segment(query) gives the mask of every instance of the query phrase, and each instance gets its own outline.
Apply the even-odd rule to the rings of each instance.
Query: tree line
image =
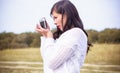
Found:
[[[88,36],[89,41],[93,43],[113,43],[117,44],[120,43],[120,29],[115,29],[117,28],[110,29],[108,28],[104,30],[99,32],[95,30],[87,30]]]
[[[17,48],[21,48],[36,47],[40,47],[40,42],[41,44],[40,40],[41,42],[40,37],[41,35],[35,32],[27,32],[19,34],[16,34],[12,32],[4,32],[0,33],[0,50],[5,49],[12,49],[10,48],[14,49]],[[99,32],[95,30],[86,30],[88,34],[88,38],[91,43],[120,43],[120,29],[115,29],[115,28],[113,29],[106,29],[102,31],[99,31]],[[56,31],[54,30],[56,29],[52,30],[52,31]]]

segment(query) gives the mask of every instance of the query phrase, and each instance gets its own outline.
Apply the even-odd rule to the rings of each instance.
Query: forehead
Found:
[[[54,10],[52,13],[53,18],[55,16],[59,16],[63,14],[58,13]]]

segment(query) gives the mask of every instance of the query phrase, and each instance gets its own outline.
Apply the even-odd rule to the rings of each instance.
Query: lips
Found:
[[[57,27],[58,28],[60,29],[60,26],[58,24]]]

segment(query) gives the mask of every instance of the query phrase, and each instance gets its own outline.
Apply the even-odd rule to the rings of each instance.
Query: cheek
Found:
[[[57,19],[58,22],[61,23],[62,23],[62,18],[60,14]]]
[[[64,27],[67,21],[67,17],[65,15],[63,21],[63,25]]]
[[[66,22],[66,20],[63,21],[63,26],[65,26]]]
[[[58,25],[59,21],[58,19],[54,19],[54,23],[57,23]]]

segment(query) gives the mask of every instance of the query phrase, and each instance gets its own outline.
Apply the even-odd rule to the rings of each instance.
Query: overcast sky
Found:
[[[39,23],[40,18],[42,17],[46,17],[47,21],[52,29],[53,28],[55,27],[55,26],[51,17],[50,16],[50,12],[51,8],[55,2],[59,1],[57,0],[0,0],[0,32],[5,32],[3,31],[10,32],[18,33],[27,32],[33,32],[35,31],[35,27],[37,23]],[[85,29],[93,29],[99,31],[104,30],[106,28],[119,28],[120,30],[120,0],[70,0],[76,7],[82,20],[84,24]]]

